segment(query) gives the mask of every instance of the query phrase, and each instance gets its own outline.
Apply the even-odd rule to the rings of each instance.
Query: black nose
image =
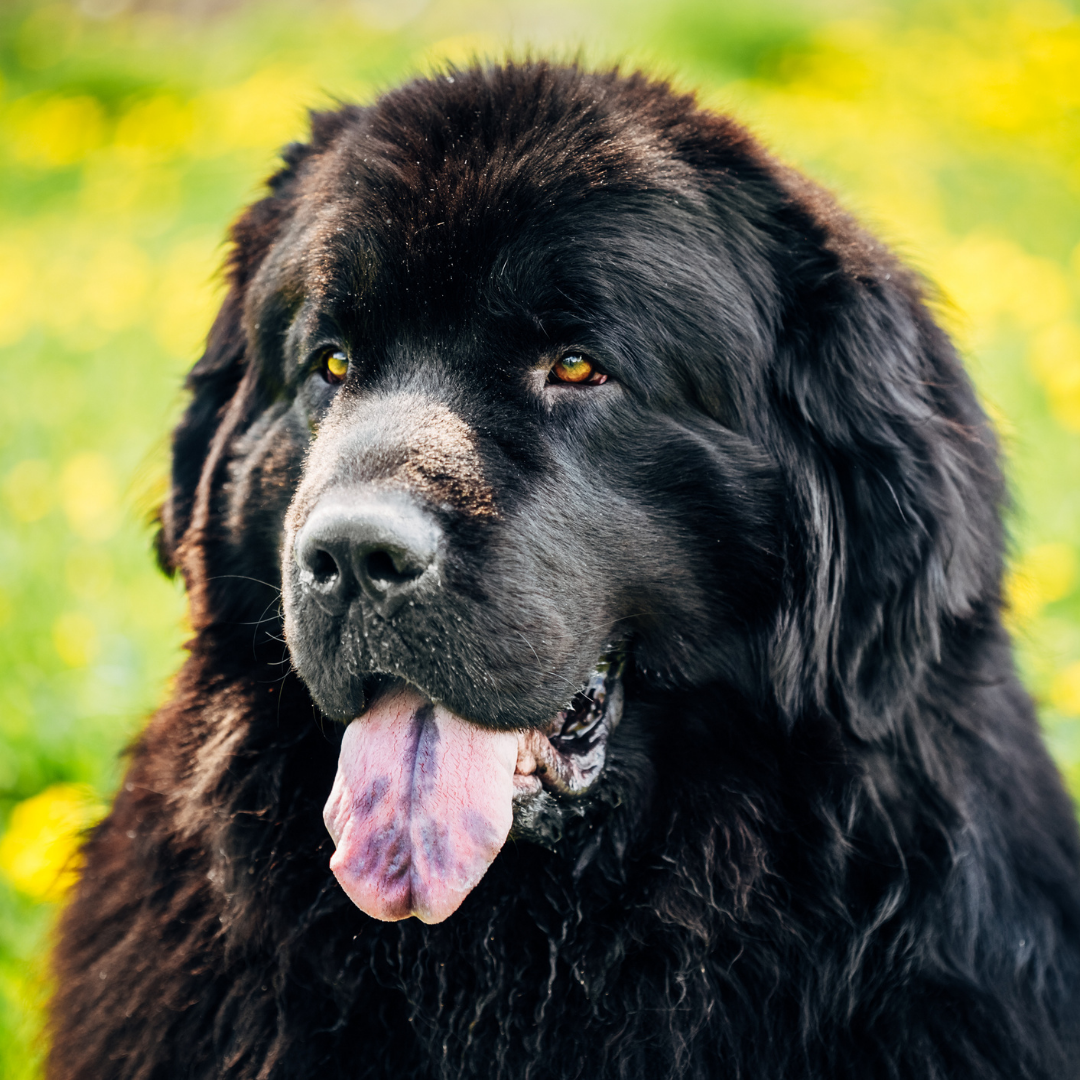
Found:
[[[376,609],[383,615],[390,615],[406,600],[424,588],[434,576],[441,532],[432,516],[405,493],[364,491],[356,493],[336,492],[319,501],[298,534],[293,548],[303,584],[327,600],[346,605],[361,588]]]

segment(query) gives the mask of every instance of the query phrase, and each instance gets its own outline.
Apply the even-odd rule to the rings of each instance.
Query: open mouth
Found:
[[[621,718],[623,702],[622,676],[625,664],[625,653],[621,648],[608,651],[597,663],[596,669],[568,706],[559,712],[546,730],[530,729],[519,736],[519,751],[514,779],[517,796],[536,794],[543,789],[564,795],[579,795],[588,790],[601,772],[605,763],[607,739]]]
[[[543,730],[493,731],[468,722],[401,681],[383,682],[362,715],[350,723],[343,738],[334,786],[324,810],[324,819],[337,847],[330,866],[347,893],[360,908],[377,919],[393,921],[415,915],[425,922],[439,922],[452,914],[483,875],[504,844],[514,820],[514,807],[549,792],[556,796],[578,796],[590,789],[604,767],[607,739],[622,717],[624,650],[614,648],[603,655],[583,687]]]

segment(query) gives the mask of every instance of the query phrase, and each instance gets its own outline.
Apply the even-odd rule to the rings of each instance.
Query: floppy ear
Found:
[[[159,562],[169,575],[175,572],[177,547],[190,522],[196,490],[214,433],[238,386],[246,365],[244,332],[241,322],[243,290],[233,282],[210,331],[206,351],[188,375],[185,386],[192,394],[192,398],[172,437],[172,465],[170,489],[159,515],[160,527],[156,543]]]
[[[783,607],[774,642],[772,679],[782,711],[791,719],[809,707],[839,715],[857,736],[871,739],[890,731],[934,670],[997,628],[1003,541],[1000,514],[1003,492],[995,439],[951,342],[930,317],[915,278],[836,209],[828,197],[800,181],[791,209],[802,236],[794,242],[788,273],[792,285],[772,375],[773,444],[782,448],[788,491],[788,557]]]

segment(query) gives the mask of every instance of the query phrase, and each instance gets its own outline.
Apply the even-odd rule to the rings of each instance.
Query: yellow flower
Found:
[[[1080,660],[1067,666],[1056,675],[1051,685],[1049,693],[1049,702],[1052,707],[1063,714],[1080,717]]]
[[[1062,321],[1046,329],[1033,340],[1028,358],[1030,367],[1045,389],[1051,410],[1055,417],[1066,429],[1080,432],[1080,326],[1070,321]]]
[[[1042,543],[1028,550],[1011,569],[1006,579],[1005,588],[1007,608],[1007,623],[1014,632],[1027,626],[1045,605],[1068,596],[1077,577],[1077,557],[1075,549],[1067,543]]]
[[[72,97],[55,96],[44,99],[28,96],[13,103],[6,116],[7,125],[12,134],[12,148],[16,157],[26,162],[46,167],[63,167],[79,162],[100,145],[104,136],[104,113],[96,98],[81,95]]]
[[[63,506],[73,530],[82,538],[94,541],[104,540],[112,536],[119,524],[119,503],[115,473],[108,459],[98,453],[84,452],[75,455],[66,462],[61,473],[60,490]]]
[[[57,783],[19,804],[13,809],[7,830],[0,840],[0,869],[18,890],[38,901],[56,900],[61,898],[76,880],[78,866],[78,853],[81,834],[102,816],[104,809],[89,786],[70,783]]]

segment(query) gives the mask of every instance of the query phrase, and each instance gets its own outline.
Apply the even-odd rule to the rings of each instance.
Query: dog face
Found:
[[[649,686],[717,687],[718,701],[747,700],[782,725],[811,704],[838,703],[852,727],[881,708],[858,697],[869,664],[878,692],[890,688],[880,615],[905,589],[916,613],[909,632],[933,634],[942,611],[964,615],[996,568],[975,566],[967,536],[997,528],[982,496],[968,502],[964,479],[979,448],[955,433],[982,423],[959,372],[903,273],[817,194],[770,162],[739,129],[653,83],[538,66],[461,73],[411,85],[372,106],[316,117],[313,144],[293,149],[272,193],[237,225],[231,292],[195,379],[196,403],[177,435],[177,467],[163,545],[186,569],[198,620],[255,615],[255,593],[213,583],[231,576],[282,582],[284,629],[292,662],[323,714],[350,724],[327,814],[339,878],[360,906],[380,918],[446,918],[487,868],[516,817],[524,832],[603,785],[609,742],[638,722],[634,704]]]
[[[267,325],[286,293],[299,299],[274,359],[294,395],[297,425],[317,432],[284,528],[285,627],[294,661],[324,712],[343,720],[360,714],[371,674],[397,676],[477,723],[504,730],[546,724],[585,685],[600,660],[634,640],[641,662],[695,683],[744,668],[745,628],[775,572],[774,483],[768,461],[747,438],[694,405],[693,372],[716,364],[718,342],[734,365],[753,363],[745,318],[751,284],[738,279],[723,248],[704,259],[686,250],[709,210],[670,193],[598,189],[582,165],[562,179],[570,193],[551,206],[529,165],[493,182],[474,171],[480,149],[465,138],[431,170],[403,176],[367,145],[373,136],[358,124],[306,178],[320,194],[281,246],[304,257],[283,272],[272,254],[253,291],[250,325]],[[726,305],[708,291],[709,280],[725,282],[736,297]]]

